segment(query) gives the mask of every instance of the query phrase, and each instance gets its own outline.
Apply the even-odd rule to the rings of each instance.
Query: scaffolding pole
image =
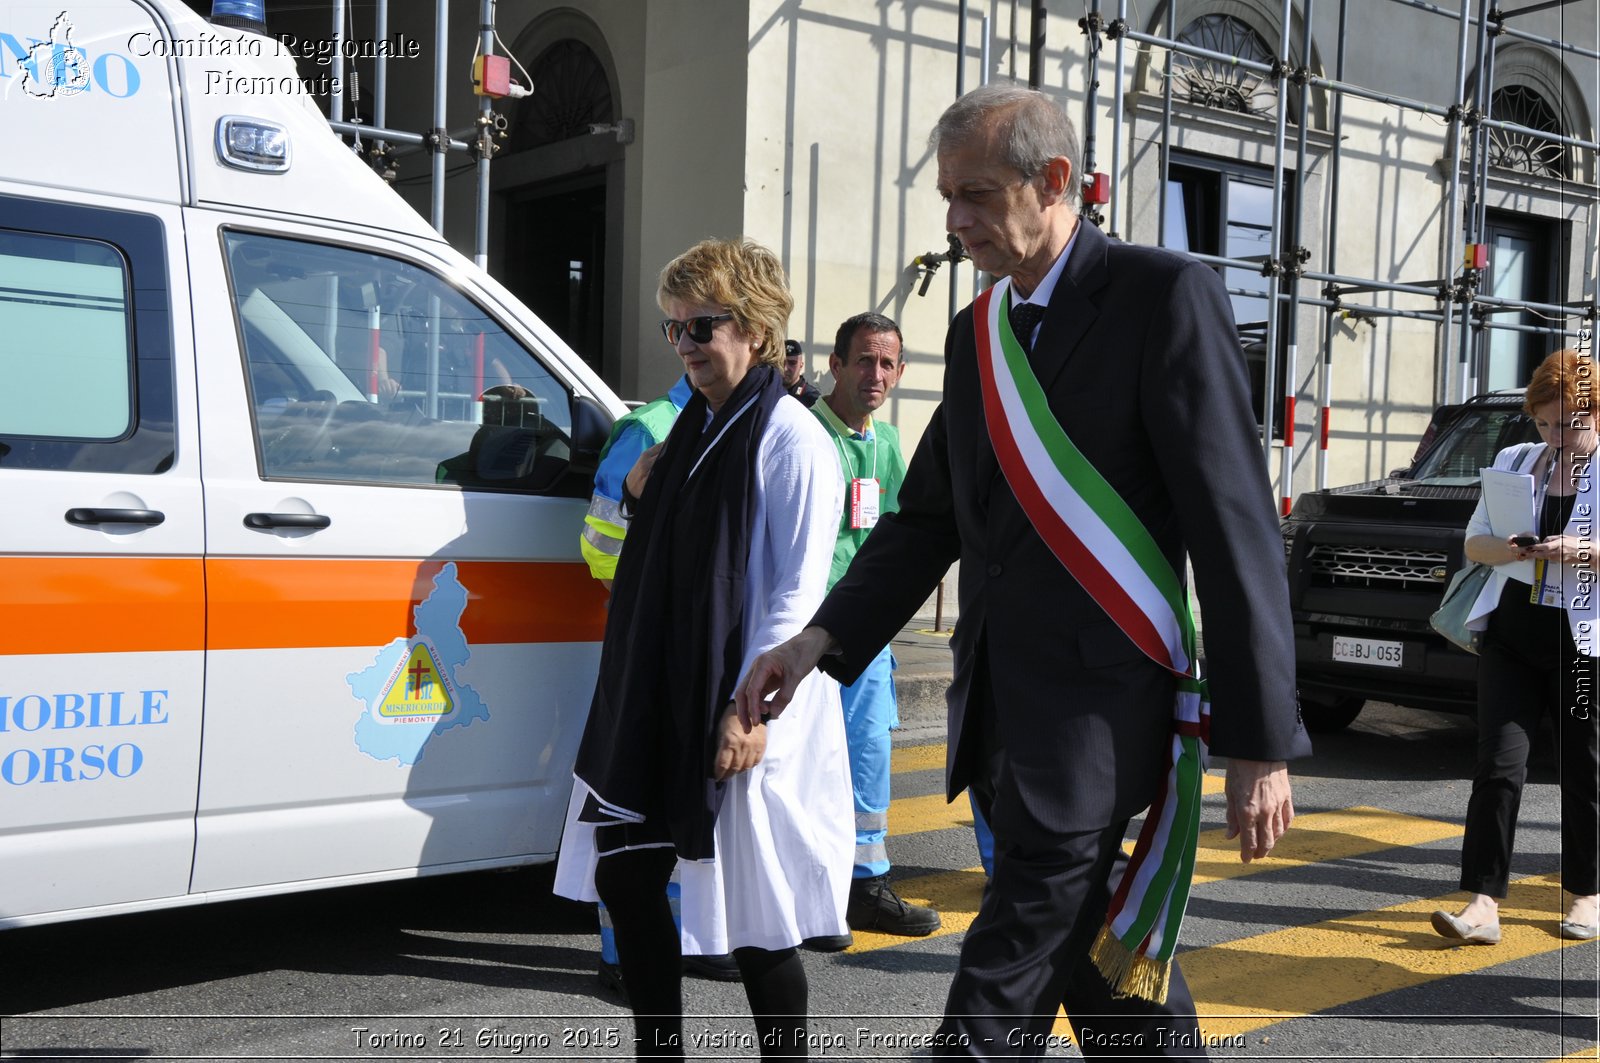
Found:
[[[1532,33],[1501,25],[1500,30],[1504,35],[1532,43],[1536,43],[1562,51],[1592,59],[1600,59],[1600,51],[1592,50],[1558,39]],[[1391,0],[1391,2],[1408,6],[1453,19],[1460,19],[1469,26],[1476,26],[1479,21],[1468,13],[1464,16],[1426,0]],[[1564,4],[1572,0],[1563,0]]]
[[[493,99],[486,94],[479,97],[478,136],[476,142],[476,179],[474,261],[480,268],[488,269],[488,209],[491,193],[491,160],[494,149]],[[479,45],[481,54],[486,57],[494,53],[495,45],[495,0],[481,0]]]
[[[1335,316],[1330,313],[1324,315],[1322,346],[1318,378],[1319,436],[1315,486],[1319,491],[1327,486],[1329,444],[1331,432],[1331,405],[1332,355],[1335,330]],[[1339,219],[1339,195],[1343,137],[1334,137],[1328,184],[1327,234],[1337,232]],[[1335,78],[1342,82],[1346,75],[1346,37],[1348,14],[1348,0],[1340,0]],[[1327,274],[1337,270],[1337,240],[1325,239],[1324,260]],[[1334,92],[1330,125],[1334,130],[1342,127],[1343,94]]]
[[[1442,220],[1445,231],[1444,260],[1440,271],[1442,276],[1454,278],[1461,256],[1461,238],[1463,231],[1461,219],[1461,147],[1463,127],[1462,117],[1465,106],[1469,28],[1468,17],[1470,0],[1461,0],[1454,99],[1449,120],[1449,128],[1444,156],[1450,168],[1445,214]],[[1449,397],[1451,337],[1455,302],[1447,298],[1445,302],[1443,329],[1436,333],[1436,362],[1435,405],[1443,404]]]
[[[1127,0],[1118,0],[1118,11],[1115,35],[1115,78],[1113,94],[1112,137],[1112,164],[1109,179],[1109,235],[1116,239],[1119,235],[1119,221],[1124,112],[1125,50],[1125,35],[1122,31],[1126,28]]]
[[[1278,89],[1273,139],[1273,169],[1267,278],[1267,304],[1262,421],[1262,441],[1264,456],[1270,466],[1272,452],[1274,409],[1280,403],[1279,389],[1286,387],[1279,377],[1276,354],[1283,325],[1280,314],[1276,312],[1281,272],[1281,229],[1284,176],[1284,147],[1286,139],[1288,92],[1280,70],[1273,68],[1273,79]],[[1289,55],[1292,0],[1283,0],[1281,7],[1281,24],[1278,57]],[[1285,423],[1284,469],[1292,473],[1292,423]],[[1289,484],[1281,483],[1284,498],[1289,495]],[[1290,364],[1283,376],[1292,379],[1293,371]]]

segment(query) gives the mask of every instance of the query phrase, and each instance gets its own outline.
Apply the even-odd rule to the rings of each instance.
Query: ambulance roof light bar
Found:
[[[267,30],[265,18],[265,0],[213,0],[211,18],[211,24],[266,34]]]

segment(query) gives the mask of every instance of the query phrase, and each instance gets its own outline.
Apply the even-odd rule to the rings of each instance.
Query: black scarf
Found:
[[[634,841],[669,838],[684,859],[707,859],[714,855],[714,826],[724,787],[712,778],[721,717],[732,697],[742,662],[745,589],[756,499],[756,454],[773,408],[785,394],[780,374],[768,366],[752,367],[704,429],[707,402],[696,392],[675,422],[630,524],[614,581],[597,682],[574,773],[595,793],[578,817],[589,824],[630,826]]]

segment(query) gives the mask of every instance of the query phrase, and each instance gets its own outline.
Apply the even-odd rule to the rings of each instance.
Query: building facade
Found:
[[[918,258],[947,248],[928,130],[957,91],[994,79],[1034,80],[1077,121],[1112,199],[1094,208],[1113,235],[1211,256],[1230,289],[1255,387],[1269,468],[1285,496],[1320,485],[1370,480],[1407,463],[1435,404],[1474,390],[1522,385],[1540,357],[1593,325],[1597,259],[1594,113],[1600,101],[1600,14],[1595,0],[1577,0],[1477,25],[1482,3],[1408,0],[1191,0],[1141,5],[1060,0],[921,3],[916,0],[521,0],[497,4],[493,20],[518,82],[533,81],[531,96],[495,102],[505,133],[490,167],[488,265],[630,400],[663,393],[680,369],[657,329],[656,274],[671,257],[701,237],[747,235],[775,249],[788,269],[797,304],[789,332],[806,346],[812,376],[822,376],[836,323],[860,310],[875,309],[901,322],[910,369],[886,412],[914,445],[938,399],[946,322],[982,283],[968,264],[941,262],[930,282]],[[433,126],[435,22],[425,5],[395,5],[388,27],[422,41],[421,57],[389,60],[386,123],[397,129]],[[445,128],[470,140],[479,111],[469,80],[481,9],[458,0],[449,7]],[[448,155],[443,228],[469,254],[474,243],[477,175],[469,155]],[[392,161],[398,189],[427,214],[431,195],[426,152],[401,148]],[[352,41],[375,36],[377,10],[358,1],[346,17]],[[269,11],[269,25],[316,34],[317,11]],[[350,63],[368,96],[343,103],[372,121],[373,61]],[[1488,251],[1482,272],[1462,272],[1467,232]],[[1466,299],[1469,290],[1536,310]]]

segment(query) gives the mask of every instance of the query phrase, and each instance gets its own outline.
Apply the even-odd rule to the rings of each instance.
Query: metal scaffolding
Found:
[[[1444,103],[1417,100],[1346,80],[1351,2],[1339,0],[1333,77],[1314,71],[1312,46],[1317,0],[1282,0],[1274,59],[1268,62],[1203,47],[1179,38],[1178,0],[1167,0],[1162,34],[1142,32],[1128,21],[1129,0],[1117,0],[1115,19],[1106,20],[1101,0],[1089,0],[1079,26],[1085,36],[1084,173],[1094,173],[1097,145],[1108,135],[1112,146],[1105,216],[1086,203],[1084,216],[1116,236],[1124,218],[1127,52],[1130,43],[1163,50],[1161,109],[1158,129],[1158,242],[1167,244],[1168,186],[1174,138],[1173,57],[1214,61],[1259,77],[1277,88],[1272,130],[1272,211],[1267,254],[1252,259],[1196,254],[1211,265],[1259,272],[1266,280],[1264,332],[1263,453],[1271,462],[1276,418],[1282,423],[1279,481],[1286,506],[1294,485],[1296,381],[1300,379],[1300,309],[1315,308],[1323,314],[1314,372],[1317,489],[1327,486],[1333,356],[1340,318],[1397,318],[1428,322],[1436,328],[1434,401],[1463,400],[1478,390],[1488,334],[1499,331],[1568,337],[1593,327],[1600,312],[1600,285],[1592,285],[1588,298],[1549,304],[1500,298],[1483,291],[1484,269],[1463,259],[1464,248],[1484,243],[1489,174],[1487,137],[1491,129],[1586,152],[1600,152],[1597,142],[1490,117],[1498,41],[1508,37],[1573,57],[1600,62],[1596,49],[1519,30],[1517,17],[1568,5],[1573,0],[1533,0],[1506,11],[1485,0],[1461,0],[1456,11],[1426,0],[1386,0],[1458,23],[1452,98]],[[1326,215],[1308,219],[1305,194],[1311,90],[1324,90],[1330,100],[1329,129],[1340,129],[1348,96],[1435,117],[1445,123],[1442,276],[1405,282],[1341,274],[1338,259],[1344,143],[1336,134],[1327,150]],[[488,97],[481,97],[475,128],[451,132],[446,126],[448,0],[435,0],[433,127],[423,132],[387,128],[387,59],[376,58],[371,125],[344,119],[342,96],[331,100],[331,125],[352,138],[378,171],[392,177],[395,145],[431,153],[431,224],[442,233],[447,153],[468,151],[476,161],[475,261],[487,265],[490,162],[504,124]],[[1030,84],[1037,86],[1044,70],[1045,8],[1043,0],[1033,0],[1028,20],[1010,19],[1012,63],[1018,51],[1019,23],[1025,21]],[[956,93],[966,88],[968,4],[959,0]],[[480,50],[487,55],[495,49],[495,0],[480,0]],[[1397,308],[1366,298],[1381,293],[1432,298],[1433,310]],[[926,281],[940,264],[965,258],[953,240],[949,249],[917,257]],[[1303,233],[1307,225],[1322,225],[1321,268],[1312,268]],[[1102,66],[1109,61],[1112,92],[1108,134],[1101,129]],[[330,0],[335,37],[346,32],[348,0]],[[989,69],[990,24],[986,14],[977,46],[986,80]],[[389,0],[374,0],[376,36],[389,31]],[[1526,325],[1502,319],[1524,310],[1552,319],[1556,324]],[[1600,210],[1589,188],[1588,232],[1600,234]],[[961,285],[950,271],[952,314],[972,281]],[[1291,32],[1298,14],[1301,37],[1296,55]],[[1233,289],[1231,294],[1263,298],[1259,290]],[[1313,294],[1302,290],[1304,281],[1321,285]],[[1586,175],[1591,183],[1600,175],[1599,164]]]
[[[476,173],[473,258],[478,266],[487,268],[491,161],[506,126],[494,110],[494,98],[479,95],[478,116],[472,129],[452,132],[446,128],[448,95],[448,0],[435,0],[433,54],[432,127],[425,132],[388,128],[388,54],[375,55],[372,124],[345,120],[343,92],[336,92],[329,101],[329,123],[335,132],[353,138],[353,145],[385,179],[394,180],[395,144],[426,151],[430,154],[430,225],[443,236],[445,221],[446,160],[450,152],[467,152],[474,158]],[[496,0],[480,0],[479,55],[492,55],[496,47]],[[343,40],[349,18],[349,0],[330,0],[333,41]],[[382,41],[388,37],[390,0],[374,0],[374,39]],[[336,47],[330,74],[336,84],[345,83],[345,58]]]
[[[1313,70],[1312,42],[1317,0],[1282,0],[1276,56],[1270,63],[1198,46],[1180,39],[1176,0],[1166,3],[1163,34],[1141,32],[1128,22],[1128,0],[1116,0],[1116,18],[1106,21],[1100,0],[1090,0],[1079,25],[1087,39],[1084,112],[1085,177],[1094,173],[1104,39],[1113,45],[1108,218],[1086,205],[1084,217],[1116,234],[1124,216],[1125,93],[1128,43],[1163,49],[1161,116],[1159,124],[1158,243],[1167,244],[1168,186],[1175,126],[1173,112],[1173,56],[1214,61],[1261,77],[1278,88],[1272,137],[1272,209],[1268,254],[1250,259],[1194,254],[1211,265],[1257,271],[1265,277],[1265,383],[1261,414],[1264,458],[1272,459],[1274,414],[1281,412],[1283,430],[1279,478],[1286,512],[1293,492],[1300,308],[1319,308],[1324,313],[1314,377],[1317,439],[1316,487],[1327,487],[1333,353],[1338,321],[1344,316],[1415,319],[1436,325],[1435,402],[1461,401],[1476,392],[1485,359],[1485,337],[1494,330],[1572,337],[1595,325],[1600,297],[1592,284],[1588,298],[1554,304],[1499,298],[1482,290],[1485,269],[1462,259],[1465,247],[1483,244],[1486,225],[1489,129],[1592,152],[1600,150],[1596,142],[1490,117],[1497,42],[1504,36],[1594,61],[1600,53],[1573,42],[1523,32],[1509,23],[1518,16],[1569,4],[1572,0],[1546,0],[1504,10],[1479,0],[1476,15],[1466,0],[1453,12],[1426,0],[1388,0],[1458,22],[1453,99],[1443,105],[1409,98],[1346,81],[1350,0],[1339,0],[1334,76],[1328,77]],[[1330,129],[1340,129],[1348,95],[1434,117],[1447,123],[1444,158],[1449,170],[1443,191],[1444,277],[1408,282],[1341,275],[1338,265],[1343,139],[1335,134],[1329,154],[1326,217],[1312,220],[1324,224],[1321,269],[1309,268],[1310,252],[1304,245],[1310,89],[1324,89],[1331,99]],[[1378,292],[1433,298],[1435,310],[1403,309],[1349,298]],[[1040,69],[1043,0],[1033,0],[1031,69]],[[1560,322],[1554,325],[1526,325],[1494,320],[1495,316],[1528,310]],[[1600,207],[1590,200],[1588,232],[1600,232]],[[1298,12],[1302,38],[1297,55],[1292,52],[1291,31]],[[1298,90],[1294,134],[1289,136],[1291,85]],[[1316,296],[1301,293],[1302,281],[1322,285]],[[1230,294],[1262,298],[1260,291],[1232,288]],[[925,268],[948,255],[919,257]],[[1284,372],[1279,372],[1278,350],[1284,351]]]

